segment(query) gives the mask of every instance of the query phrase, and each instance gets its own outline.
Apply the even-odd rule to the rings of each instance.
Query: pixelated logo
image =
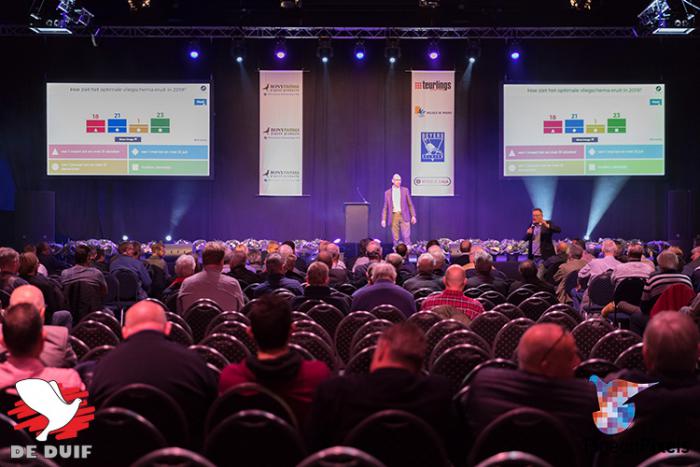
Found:
[[[616,379],[606,384],[598,375],[593,375],[589,379],[596,387],[598,401],[600,410],[593,413],[593,420],[598,429],[604,434],[613,435],[620,433],[628,429],[631,425],[634,419],[635,413],[635,404],[627,401],[632,397],[658,383],[642,384],[633,383],[624,380]]]
[[[425,109],[420,106],[415,106],[415,108],[414,113],[420,117],[424,117],[426,113]]]
[[[421,162],[444,162],[445,160],[444,148],[445,132],[421,132]]]
[[[422,89],[422,82],[419,81],[414,83],[414,88],[417,89]]]

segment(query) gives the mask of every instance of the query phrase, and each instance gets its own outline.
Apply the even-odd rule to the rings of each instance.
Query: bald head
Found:
[[[561,327],[555,324],[545,323],[547,324],[537,324],[529,328],[524,334],[520,340],[518,348],[519,369],[554,379],[567,379],[573,377],[574,368],[579,362],[576,345],[572,335]]]
[[[462,291],[466,283],[466,272],[461,266],[457,265],[451,265],[447,269],[443,280],[447,290],[453,290]]]
[[[685,376],[692,375],[696,367],[700,343],[700,334],[692,319],[687,315],[674,311],[664,311],[654,316],[646,327],[643,340],[643,353],[646,366],[650,374],[666,376]]]
[[[24,285],[14,289],[10,297],[10,307],[17,304],[25,303],[33,305],[39,312],[42,319],[43,320],[46,307],[43,294],[40,289],[32,285]]]
[[[125,339],[139,332],[148,330],[155,331],[168,335],[170,331],[170,324],[161,305],[151,301],[145,300],[138,302],[128,309],[126,314],[124,326],[122,332]]]

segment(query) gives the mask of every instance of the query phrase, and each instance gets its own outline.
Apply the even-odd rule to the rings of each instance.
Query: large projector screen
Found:
[[[619,85],[505,84],[503,88],[503,116],[502,173],[504,177],[545,176],[603,176],[664,175],[664,110],[665,100],[663,84]]]
[[[173,176],[208,177],[210,173],[210,83],[198,83],[122,84],[70,83],[47,83],[47,174],[51,176]]]

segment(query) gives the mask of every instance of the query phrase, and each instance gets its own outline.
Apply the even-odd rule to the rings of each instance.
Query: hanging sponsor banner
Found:
[[[303,107],[303,72],[299,70],[285,71],[260,70],[260,165],[259,194],[274,196],[301,196],[302,192],[303,148],[302,143]]]
[[[412,71],[411,85],[412,89],[411,152],[411,190],[413,196],[454,196],[454,99],[455,75],[454,71]]]

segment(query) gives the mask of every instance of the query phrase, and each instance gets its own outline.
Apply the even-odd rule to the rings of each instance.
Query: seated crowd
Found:
[[[176,259],[172,273],[162,244],[145,260],[138,242],[123,242],[112,259],[83,244],[76,247],[72,257],[62,261],[44,242],[21,253],[0,247],[0,352],[0,392],[12,396],[16,382],[31,377],[56,381],[61,387],[88,390],[90,403],[100,411],[115,393],[135,383],[151,386],[170,397],[183,412],[189,437],[182,447],[203,453],[216,464],[235,464],[238,454],[233,448],[222,458],[211,439],[227,420],[211,428],[211,407],[245,383],[247,395],[261,387],[278,398],[290,412],[288,423],[300,436],[307,454],[333,446],[361,444],[358,432],[373,415],[390,409],[414,415],[435,434],[445,462],[435,458],[435,465],[465,465],[484,460],[487,441],[495,423],[517,409],[538,409],[560,423],[576,454],[569,465],[588,465],[601,456],[624,465],[594,423],[593,414],[600,410],[596,387],[586,376],[598,373],[606,379],[655,384],[634,398],[638,418],[652,423],[700,427],[698,363],[700,348],[700,246],[693,249],[688,264],[678,248],[669,248],[650,260],[639,243],[622,248],[612,240],[603,241],[600,257],[594,257],[579,240],[557,243],[555,255],[520,262],[517,277],[509,277],[487,251],[464,240],[450,258],[435,240],[413,263],[404,244],[385,256],[380,242],[364,240],[359,258],[346,263],[335,243],[322,242],[314,258],[307,262],[296,256],[293,242],[270,242],[266,252],[250,251],[243,244],[232,251],[220,242],[207,242],[200,257],[185,254]],[[635,367],[616,366],[611,359],[605,372],[586,366],[591,348],[582,353],[575,328],[553,321],[505,316],[508,303],[517,309],[524,291],[570,313],[578,328],[591,321],[637,339],[640,363]],[[112,324],[113,346],[93,359],[82,358],[101,344],[76,346],[78,330],[93,319]],[[525,325],[503,357],[496,352],[510,323]],[[375,455],[391,467],[397,461],[380,449]],[[437,352],[443,339],[467,338]],[[410,452],[418,446],[394,446],[385,450]],[[200,307],[203,299],[217,310],[213,316]],[[484,330],[488,319],[500,323],[495,331]],[[503,451],[524,449],[508,449],[516,440],[502,439]],[[227,334],[228,319],[242,330]],[[274,456],[275,439],[269,439],[270,452],[260,456]],[[130,297],[122,295],[130,283],[135,287]],[[206,345],[214,337],[227,346]],[[84,309],[96,297],[101,306]],[[379,308],[395,313],[374,316]],[[533,453],[546,458],[548,453],[533,448]],[[186,345],[175,336],[184,330]],[[351,335],[344,337],[341,331],[353,326]],[[289,459],[285,465],[294,465],[302,459]],[[401,465],[419,465],[417,458]],[[691,436],[690,447],[700,447]]]

